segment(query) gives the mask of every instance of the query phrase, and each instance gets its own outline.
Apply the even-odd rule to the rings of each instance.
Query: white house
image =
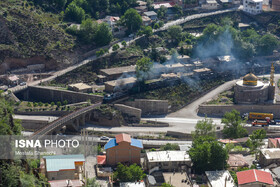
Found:
[[[255,15],[261,13],[262,11],[263,0],[243,0],[243,11],[248,13],[251,14]]]

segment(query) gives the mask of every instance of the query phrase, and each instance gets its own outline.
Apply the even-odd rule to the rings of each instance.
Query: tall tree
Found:
[[[131,8],[127,10],[123,16],[122,15],[121,21],[127,28],[130,33],[139,30],[142,24],[142,18],[136,10],[132,8]]]
[[[222,119],[222,123],[225,124],[223,131],[223,134],[225,138],[239,138],[244,137],[249,134],[248,133],[247,131],[243,126],[243,121],[241,117],[239,112],[235,110],[230,111],[232,112],[227,112]]]
[[[145,57],[141,58],[141,59],[137,61],[136,66],[136,75],[138,80],[141,81],[145,80],[148,76],[148,72],[149,72],[153,64],[151,61],[151,59],[147,57]]]
[[[85,18],[85,13],[84,9],[78,6],[73,2],[69,4],[66,9],[65,13],[65,17],[66,19],[71,21],[75,21],[79,23],[81,23]]]
[[[246,143],[249,148],[250,146],[250,151],[254,153],[262,144],[263,142],[263,140],[266,136],[266,131],[263,129],[259,129],[254,131],[253,131]]]
[[[199,137],[202,136],[207,136],[214,137],[215,139],[216,135],[216,127],[213,123],[213,120],[209,118],[206,118],[206,116],[203,120],[199,120],[196,125],[195,127],[195,131],[193,133],[193,137],[194,139]]]
[[[99,24],[95,39],[96,43],[100,46],[103,46],[109,44],[113,38],[113,37],[111,29],[107,23],[102,23],[100,24]]]

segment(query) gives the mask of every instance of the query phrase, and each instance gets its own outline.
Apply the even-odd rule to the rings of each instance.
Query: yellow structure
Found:
[[[262,113],[250,112],[249,115],[249,120],[253,120],[257,119],[264,120],[267,118],[270,118],[268,119],[273,120],[273,114],[271,113]]]
[[[243,79],[243,85],[254,86],[258,85],[257,84],[258,78],[252,73],[248,73],[250,74],[245,75]]]
[[[271,65],[270,81],[270,86],[274,86],[274,75],[275,71],[273,63]]]

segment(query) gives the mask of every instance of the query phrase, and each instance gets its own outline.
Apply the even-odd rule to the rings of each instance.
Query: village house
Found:
[[[236,171],[237,171],[238,168],[249,167],[249,165],[244,158],[245,157],[241,154],[229,154],[229,157],[227,162],[229,166],[230,169]]]
[[[106,151],[106,165],[110,165],[113,166],[120,162],[121,163],[126,163],[131,164],[135,163],[140,165],[140,158],[141,150],[143,149],[143,145],[141,141],[136,139],[130,138],[132,137],[128,134],[118,134],[112,139],[107,142],[104,147]]]
[[[272,177],[270,172],[263,171],[254,169],[250,170],[242,171],[236,173],[238,181],[238,186],[241,187],[270,187],[274,186],[273,178]]]
[[[67,179],[71,180],[75,180],[81,179],[81,177],[83,173],[83,168],[85,160],[85,159],[84,155],[80,154],[78,155],[62,155],[48,156],[44,156],[40,161],[40,172],[48,178],[48,180],[63,180]]]
[[[263,0],[243,0],[243,11],[250,14],[257,15],[255,14],[260,14],[262,12],[262,8]]]
[[[260,152],[259,159],[259,163],[263,166],[267,166],[271,164],[275,164],[280,165],[280,148],[269,148],[267,149],[261,149]]]
[[[144,12],[144,15],[148,17],[152,20],[153,20],[153,21],[157,19],[157,13],[153,11],[147,11],[149,12]]]
[[[191,168],[192,163],[190,158],[187,152],[185,151],[154,151],[146,153],[145,161],[144,164],[147,170],[150,172],[153,170],[170,171],[179,171],[183,170],[185,171]]]
[[[145,26],[149,26],[151,24],[152,20],[147,16],[142,16],[142,22],[143,20],[142,24]]]
[[[233,187],[235,186],[234,181],[231,175],[228,170],[221,170],[219,171],[205,171],[205,173],[207,177],[207,183],[209,187]]]
[[[68,85],[68,89],[74,91],[79,92],[88,93],[92,92],[92,87],[84,83],[75,83],[77,84],[72,84]]]
[[[201,8],[203,9],[207,9],[210,10],[217,9],[219,5],[216,0],[206,0],[201,4]]]
[[[128,77],[130,78],[125,78],[109,81],[108,81],[104,83],[105,85],[105,91],[110,93],[115,92],[121,92],[126,91],[133,87],[133,86],[137,81],[138,80],[134,77]]]
[[[126,75],[130,75],[134,74],[136,70],[136,66],[134,65],[130,66],[125,66],[113,68],[103,69],[100,70],[100,74],[104,76],[106,76],[106,80],[114,80],[119,78],[123,75],[125,74]]]
[[[280,148],[280,138],[269,138],[268,141],[268,148]]]

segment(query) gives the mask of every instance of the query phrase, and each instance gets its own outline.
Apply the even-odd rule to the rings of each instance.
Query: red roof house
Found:
[[[268,148],[280,148],[280,138],[269,138],[268,141]]]
[[[238,182],[238,186],[257,186],[262,185],[269,186],[273,186],[274,184],[271,174],[271,173],[264,171],[253,169],[251,170],[241,171],[236,173],[237,175]]]
[[[106,163],[106,155],[97,155],[97,164],[100,165],[105,165]]]

